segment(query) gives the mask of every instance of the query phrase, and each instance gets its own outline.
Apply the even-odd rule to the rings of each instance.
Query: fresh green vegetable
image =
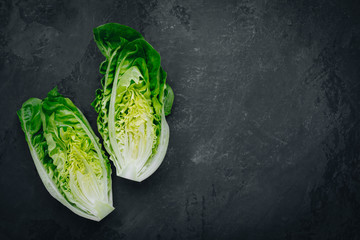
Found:
[[[55,88],[48,93],[48,97],[43,100],[32,98],[25,102],[17,113],[19,117],[34,163],[42,181],[49,193],[56,199],[75,213],[81,216],[92,220],[99,221],[114,210],[112,200],[111,171],[110,165],[108,160],[101,148],[99,140],[94,133],[85,117],[76,106],[72,103],[70,99],[62,97]]]
[[[116,167],[117,175],[129,179],[140,182],[154,173],[164,159],[168,145],[169,137],[169,128],[165,118],[171,112],[174,96],[172,89],[166,82],[166,74],[160,66],[160,55],[149,43],[145,41],[141,34],[129,27],[114,23],[110,23],[94,28],[94,38],[98,47],[106,59],[100,66],[100,73],[104,75],[101,81],[102,88],[96,90],[96,98],[92,104],[98,114],[97,124],[99,132],[103,138],[105,147]]]

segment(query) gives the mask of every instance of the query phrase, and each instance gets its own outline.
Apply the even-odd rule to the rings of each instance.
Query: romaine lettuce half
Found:
[[[164,116],[170,114],[174,98],[173,91],[166,82],[166,74],[160,64],[160,55],[149,43],[145,41],[141,34],[129,27],[114,23],[108,23],[94,29],[94,38],[98,47],[106,59],[100,66],[100,73],[104,75],[101,81],[102,88],[96,90],[96,97],[92,105],[98,113],[97,123],[99,132],[103,138],[105,147],[116,167],[117,175],[132,180],[140,182],[150,176],[159,167],[165,156],[169,139],[169,127]]]
[[[34,162],[37,170],[43,183],[50,194],[73,212],[81,216],[92,220],[99,221],[114,210],[112,199],[111,172],[110,163],[102,150],[98,139],[94,133],[85,117],[76,106],[72,103],[70,99],[62,97],[55,88],[48,93],[48,97],[43,100],[32,98],[25,102],[17,113]]]

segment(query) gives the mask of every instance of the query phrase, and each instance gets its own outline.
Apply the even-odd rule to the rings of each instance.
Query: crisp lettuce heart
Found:
[[[141,182],[155,172],[162,162],[165,156],[169,140],[169,129],[165,116],[170,114],[174,98],[173,91],[166,82],[166,74],[160,64],[160,55],[149,43],[145,41],[141,34],[129,27],[114,23],[110,23],[94,28],[94,38],[98,47],[106,59],[100,66],[100,71],[104,76],[101,80],[102,88],[96,91],[96,98],[92,104],[98,114],[97,126],[104,141],[105,147],[116,167],[117,175],[132,180]]]
[[[94,133],[85,117],[76,106],[72,103],[70,99],[62,97],[56,88],[49,92],[48,97],[43,100],[32,98],[25,102],[22,107],[17,113],[19,117],[34,163],[43,183],[50,194],[73,212],[81,216],[92,220],[99,221],[114,210],[112,200],[111,171],[110,165],[108,160],[101,148],[99,140]]]

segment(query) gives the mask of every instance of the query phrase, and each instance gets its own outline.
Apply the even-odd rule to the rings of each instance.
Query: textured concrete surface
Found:
[[[235,1],[222,0],[204,1],[157,0],[127,1],[108,0],[95,2],[30,0],[26,1],[5,1],[0,1],[0,98],[1,106],[0,123],[0,239],[260,239],[360,239],[360,9],[357,1],[314,0],[290,1],[281,0]],[[80,218],[61,205],[47,193],[35,169],[16,115],[22,103],[30,97],[44,97],[56,84],[62,94],[72,99],[96,130],[96,115],[90,104],[100,83],[99,64],[103,59],[92,39],[92,28],[107,22],[116,22],[128,25],[140,31],[161,54],[163,66],[176,96],[172,115],[168,117],[171,133],[169,149],[163,164],[151,178],[140,184],[113,176],[113,186],[115,211],[100,223]]]

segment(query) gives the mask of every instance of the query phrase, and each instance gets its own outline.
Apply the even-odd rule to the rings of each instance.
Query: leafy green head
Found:
[[[100,71],[104,76],[101,81],[103,88],[96,91],[96,98],[92,104],[98,113],[98,129],[104,140],[105,147],[116,167],[118,176],[137,181],[142,181],[153,173],[161,163],[165,155],[169,137],[169,129],[164,115],[170,114],[174,97],[173,92],[166,82],[166,74],[161,67],[159,53],[137,32],[133,29],[119,24],[111,23],[94,28],[94,35],[95,41],[106,59],[100,66]]]
[[[102,151],[98,139],[93,132],[89,124],[78,108],[68,99],[61,96],[56,88],[49,92],[48,97],[41,101],[40,99],[30,99],[23,104],[22,108],[17,112],[36,167],[41,178],[45,186],[51,195],[77,214],[90,219],[99,221],[114,209],[112,205],[111,174],[110,166],[106,157]]]

